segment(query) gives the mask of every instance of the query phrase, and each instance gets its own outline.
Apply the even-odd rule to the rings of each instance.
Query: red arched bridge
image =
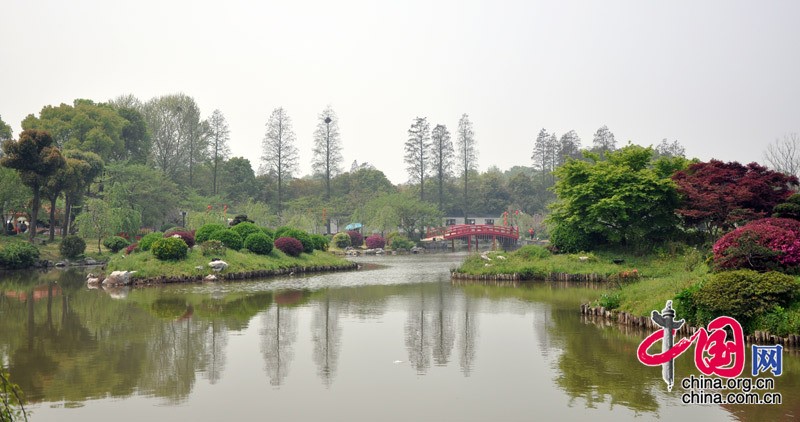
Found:
[[[490,241],[494,244],[499,240],[503,244],[515,244],[519,238],[519,227],[509,226],[483,225],[469,225],[453,225],[441,228],[430,229],[423,241],[442,241],[459,239],[466,240],[469,249],[471,246],[473,238],[477,249],[479,240]]]

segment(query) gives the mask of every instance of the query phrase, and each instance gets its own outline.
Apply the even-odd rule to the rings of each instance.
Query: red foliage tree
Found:
[[[351,246],[356,247],[361,247],[363,244],[364,240],[363,236],[360,232],[351,230],[346,232],[350,236],[351,240]]]
[[[721,231],[727,231],[739,224],[768,215],[776,205],[784,201],[791,195],[793,186],[798,184],[797,176],[789,176],[769,169],[756,163],[751,163],[745,166],[737,162],[725,163],[716,159],[709,162],[692,164],[685,170],[677,172],[672,177],[678,186],[678,191],[682,196],[682,204],[676,211],[684,220],[687,225],[702,225],[708,234],[713,238],[717,237]]]

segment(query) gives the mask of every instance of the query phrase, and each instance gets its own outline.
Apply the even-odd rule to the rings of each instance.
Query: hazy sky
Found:
[[[541,127],[560,135],[574,128],[586,146],[599,126],[608,125],[619,143],[656,144],[664,138],[681,142],[691,157],[760,162],[766,146],[786,133],[800,131],[800,6],[798,1],[434,1],[213,1],[5,0],[0,8],[0,116],[19,134],[21,119],[45,106],[86,98],[101,102],[130,92],[142,100],[179,91],[195,98],[205,118],[218,107],[229,121],[232,155],[248,157],[257,170],[267,120],[273,108],[284,107],[293,120],[303,175],[310,172],[312,137],[318,113],[329,103],[338,114],[347,171],[353,160],[375,164],[395,183],[407,181],[402,148],[414,117],[427,117],[432,126],[441,123],[455,133],[460,115],[468,112],[475,128],[481,171],[494,164],[504,170],[514,165],[529,165],[533,142]]]

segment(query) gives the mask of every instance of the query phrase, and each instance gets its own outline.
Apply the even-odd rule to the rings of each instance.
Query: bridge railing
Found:
[[[449,239],[474,235],[494,236],[507,237],[519,239],[519,231],[518,227],[510,226],[482,225],[453,225],[447,227],[428,230],[427,237],[436,237],[440,236],[446,239]]]

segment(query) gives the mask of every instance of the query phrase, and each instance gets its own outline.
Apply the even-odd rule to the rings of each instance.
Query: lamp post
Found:
[[[186,224],[186,219],[187,211],[181,211],[182,219],[182,226],[180,227],[184,228],[186,227],[185,222]]]
[[[331,156],[330,147],[330,124],[333,120],[327,115],[324,121],[326,124],[326,202],[330,200],[330,160]],[[330,234],[331,230],[330,223],[330,218],[326,218],[326,234]]]

